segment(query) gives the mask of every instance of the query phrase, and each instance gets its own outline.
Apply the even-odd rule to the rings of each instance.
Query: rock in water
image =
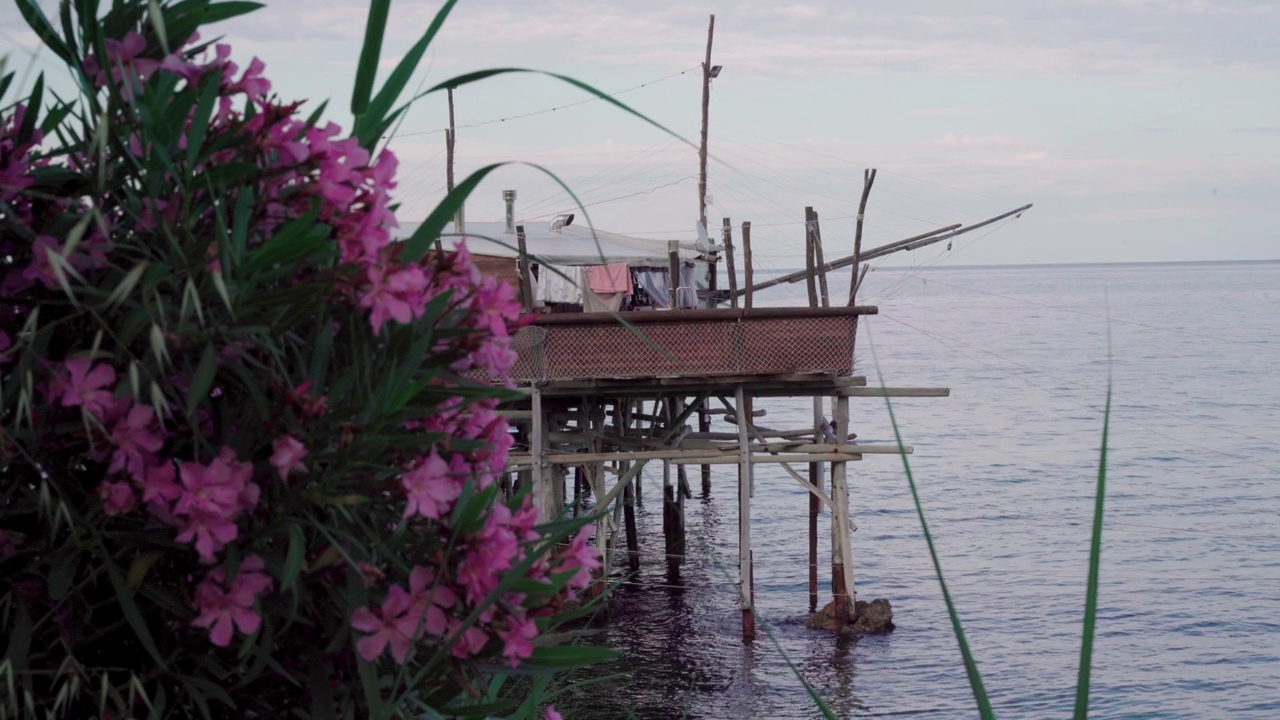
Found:
[[[846,620],[842,623],[834,600],[808,618],[808,625],[814,628],[832,630],[846,629],[859,634],[870,634],[887,633],[894,629],[892,606],[887,599],[876,599],[869,602],[859,600],[848,611]]]

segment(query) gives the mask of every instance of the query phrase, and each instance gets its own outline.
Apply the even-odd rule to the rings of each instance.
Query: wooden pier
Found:
[[[625,538],[625,557],[632,573],[638,568],[638,542],[632,503],[640,495],[639,474],[652,462],[663,464],[663,523],[669,565],[677,570],[685,555],[684,501],[693,496],[684,467],[736,466],[739,525],[738,584],[744,637],[754,637],[751,514],[757,464],[776,464],[810,493],[810,605],[816,610],[818,595],[817,541],[819,512],[824,505],[831,514],[833,600],[850,609],[857,598],[852,547],[847,464],[874,454],[898,454],[898,446],[857,444],[850,432],[850,398],[891,396],[940,397],[948,393],[942,388],[871,388],[853,371],[857,319],[878,312],[874,306],[694,310],[640,313],[582,313],[541,316],[513,338],[519,357],[513,375],[526,397],[503,411],[521,430],[521,445],[509,455],[509,469],[530,484],[542,521],[554,520],[583,490],[575,480],[572,497],[566,491],[566,479],[581,477],[598,513],[596,538],[604,558],[604,582],[616,562],[619,535]],[[776,430],[756,421],[764,412],[756,402],[772,398],[813,398],[814,427]],[[699,415],[720,418],[732,431],[711,432],[692,420]]]

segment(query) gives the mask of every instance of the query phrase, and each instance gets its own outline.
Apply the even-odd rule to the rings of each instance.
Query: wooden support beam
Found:
[[[753,640],[755,635],[755,620],[752,602],[753,595],[751,541],[750,504],[753,468],[747,425],[739,424],[738,483],[739,505],[739,568],[740,602],[742,618],[742,629],[744,640]],[[743,389],[740,385],[735,391],[735,408],[740,417],[750,417],[750,412]]]
[[[754,280],[752,252],[750,239],[751,235],[751,221],[742,222],[741,231],[743,249],[744,283],[746,290],[744,304],[744,308],[749,309],[753,308],[753,298],[754,294],[752,288]],[[731,301],[736,304],[736,281],[735,286],[731,288]]]
[[[835,597],[837,616],[843,625],[856,598],[853,571],[853,559],[851,550],[846,465],[845,461],[834,461],[832,465],[832,496],[835,506],[832,516],[833,570],[833,593]],[[835,422],[837,435],[847,434],[849,423],[848,398],[836,398]]]
[[[680,266],[680,262],[678,250],[678,241],[668,241],[668,268],[669,274],[668,278],[670,307],[673,310],[680,308],[679,302]]]
[[[531,312],[534,304],[531,267],[531,263],[527,251],[525,231],[523,225],[517,225],[516,230],[518,253],[518,261],[521,282],[520,291],[521,303],[525,313]]]
[[[818,522],[821,511],[821,504],[816,494],[809,493],[809,513],[808,544],[810,612],[816,612],[818,605]],[[822,412],[821,399],[813,398],[814,424],[813,443],[817,444],[823,441],[825,437],[824,429],[825,421]],[[810,482],[820,490],[823,483],[823,462],[809,462],[808,469]]]
[[[851,278],[850,293],[848,300],[848,306],[852,307],[855,303],[855,294],[858,284],[859,263],[861,262],[861,247],[866,206],[872,186],[876,177],[876,168],[864,170],[864,186],[860,200],[856,221],[853,258],[852,263],[853,269]]]
[[[633,483],[625,483],[623,496],[626,543],[629,570],[632,575],[638,574],[640,570],[640,557],[638,541],[638,532],[635,511],[635,495]]]
[[[812,220],[813,226],[812,230],[814,259],[815,270],[817,274],[818,294],[819,306],[824,307],[829,307],[830,303],[827,274],[825,266],[820,227],[819,216],[815,209],[812,213]]]
[[[534,504],[537,506],[539,522],[546,523],[554,519],[559,509],[554,507],[554,490],[551,486],[547,464],[545,421],[542,394],[538,388],[534,388],[532,396],[532,424],[530,434],[530,454]]]
[[[738,286],[731,229],[731,219],[726,217],[723,221],[722,228],[722,243],[725,248],[727,266],[726,267],[731,307],[738,308]]]
[[[816,267],[813,236],[813,217],[814,211],[811,206],[806,206],[805,211],[805,280],[809,307],[818,307],[818,294],[815,271]]]

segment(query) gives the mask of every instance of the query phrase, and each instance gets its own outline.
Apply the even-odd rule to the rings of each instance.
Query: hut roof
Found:
[[[570,225],[553,232],[546,222],[516,222],[525,227],[527,252],[537,260],[554,265],[578,266],[625,262],[635,267],[668,268],[667,241],[640,238],[599,230],[594,231],[584,226]],[[466,222],[464,235],[456,234],[450,222],[443,231],[441,240],[450,247],[465,238],[467,248],[474,255],[515,258],[518,254],[515,234],[506,234],[503,222]],[[691,243],[681,243],[680,256],[686,260],[698,259],[700,255]],[[409,237],[422,223],[402,223],[395,237],[402,239]]]

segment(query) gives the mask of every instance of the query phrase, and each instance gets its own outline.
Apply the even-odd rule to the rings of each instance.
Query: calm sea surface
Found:
[[[859,329],[858,363],[873,385],[878,366],[889,386],[949,386],[951,398],[893,401],[944,569],[998,716],[1005,718],[1068,717],[1074,697],[1092,506],[1108,371],[1115,389],[1091,712],[1098,718],[1280,718],[1280,263],[1026,267],[873,272],[863,297],[882,311]],[[567,717],[819,718],[789,663],[813,684],[839,716],[851,717],[976,717],[976,711],[898,458],[871,455],[849,468],[859,598],[888,598],[899,626],[891,635],[852,639],[807,629],[807,493],[780,469],[759,465],[753,509],[757,606],[779,646],[765,637],[743,644],[735,595],[737,513],[734,471],[722,465],[709,500],[698,499],[697,469],[690,473],[696,498],[688,504],[689,554],[680,586],[670,586],[662,558],[660,466],[647,473],[640,517],[644,585],[621,589],[613,601],[616,617],[596,639],[626,653],[607,669],[625,676],[582,688],[561,699]],[[861,442],[890,442],[892,433],[883,400],[854,399],[851,423]],[[812,422],[809,400],[769,400],[762,426],[800,428]],[[823,602],[829,601],[829,516],[824,514],[820,541]],[[768,304],[803,304],[801,284],[763,293]],[[847,293],[847,276],[841,272],[832,294]]]

